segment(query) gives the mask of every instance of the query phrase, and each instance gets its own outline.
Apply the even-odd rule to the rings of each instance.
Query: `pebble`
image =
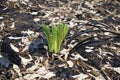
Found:
[[[103,33],[106,35],[110,35],[110,33],[108,32]]]
[[[0,16],[0,20],[4,19],[4,17]]]
[[[39,12],[33,12],[30,14],[35,15],[39,14],[37,13]]]
[[[14,21],[10,27],[11,28],[15,28],[15,24]]]
[[[38,18],[34,18],[36,19],[32,19],[36,22],[40,21],[40,19]]]

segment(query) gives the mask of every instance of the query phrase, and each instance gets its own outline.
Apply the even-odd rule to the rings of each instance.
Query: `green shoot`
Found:
[[[67,24],[60,24],[56,27],[55,25],[52,25],[51,32],[50,29],[47,25],[43,24],[42,27],[45,32],[48,43],[49,52],[59,53],[61,48],[62,43],[64,39],[68,32],[69,28]]]

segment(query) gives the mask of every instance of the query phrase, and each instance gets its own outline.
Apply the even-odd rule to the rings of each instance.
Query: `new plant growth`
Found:
[[[47,38],[48,44],[49,52],[59,53],[61,48],[61,45],[65,37],[68,32],[69,28],[67,24],[58,24],[58,26],[52,25],[51,30],[50,27],[44,24],[43,23],[42,27],[45,32]]]

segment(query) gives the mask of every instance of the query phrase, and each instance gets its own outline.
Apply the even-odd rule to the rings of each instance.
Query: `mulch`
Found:
[[[2,0],[0,3],[0,80],[120,80],[120,0]],[[62,45],[61,49],[60,54],[48,53],[47,40],[44,32],[40,24],[45,24],[50,26],[53,24],[58,25],[58,23],[63,23],[68,24],[70,28],[68,33]]]

